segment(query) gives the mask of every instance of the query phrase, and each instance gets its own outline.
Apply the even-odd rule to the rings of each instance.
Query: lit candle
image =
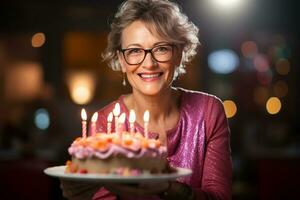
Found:
[[[113,114],[114,113],[110,112],[107,118],[107,133],[110,134],[111,132],[111,126],[113,118]]]
[[[149,120],[150,116],[148,115],[150,115],[148,110],[147,109],[144,113],[143,119],[144,121],[144,134],[145,138],[148,138],[148,132],[149,132],[148,128],[149,124]]]
[[[115,132],[117,132],[117,130],[116,130],[118,126],[118,117],[120,114],[120,104],[118,103],[116,103],[114,109],[113,108],[113,113],[115,121]]]
[[[86,138],[87,134],[87,120],[86,122],[87,118],[87,114],[85,110],[86,109],[82,109],[81,111],[82,125],[82,137],[85,138]]]
[[[136,116],[134,110],[131,109],[130,112],[129,117],[130,129],[130,133],[133,134],[134,134],[135,130],[134,132],[134,123],[136,119]]]
[[[94,136],[96,133],[96,124],[98,117],[98,112],[95,112],[92,117],[91,122],[91,136]]]
[[[124,125],[126,116],[125,113],[122,113],[118,119],[118,126],[116,130],[116,131],[121,137],[123,130],[124,132]]]

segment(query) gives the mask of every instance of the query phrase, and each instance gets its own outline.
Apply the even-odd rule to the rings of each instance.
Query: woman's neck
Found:
[[[153,122],[159,122],[165,121],[166,118],[173,112],[178,110],[178,106],[177,102],[178,98],[175,98],[178,96],[175,90],[168,88],[168,89],[162,92],[158,95],[152,96],[148,96],[137,92],[133,92],[127,99],[127,105],[129,109],[134,109],[137,115],[138,122],[142,122],[145,110],[149,110],[150,116],[150,123]]]

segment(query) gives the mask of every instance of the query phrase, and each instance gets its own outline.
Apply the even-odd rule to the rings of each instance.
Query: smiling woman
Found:
[[[137,195],[143,199],[231,199],[231,181],[232,175],[228,125],[223,106],[221,102],[217,97],[201,92],[172,87],[173,80],[184,73],[186,66],[195,55],[199,41],[197,37],[198,29],[181,11],[177,4],[166,0],[127,0],[121,5],[112,22],[111,29],[108,39],[108,45],[102,56],[113,70],[120,71],[125,74],[132,89],[131,93],[122,95],[117,99],[98,111],[98,118],[96,126],[97,132],[106,132],[107,126],[106,119],[116,103],[120,103],[120,111],[128,116],[130,110],[135,110],[136,114],[135,126],[138,132],[145,135],[151,139],[159,139],[161,144],[167,148],[168,153],[166,160],[170,166],[192,169],[193,173],[190,177],[183,177],[175,181],[148,184],[128,185],[105,184],[93,195],[95,188],[82,192],[76,192],[76,184],[63,181],[62,186],[65,196],[71,199],[78,199],[81,195],[85,197],[87,193],[95,199],[137,199]],[[148,109],[151,116],[149,121],[143,128],[143,113]],[[129,127],[130,123],[126,118],[125,127]],[[71,194],[77,194],[69,196],[70,190],[74,190]]]

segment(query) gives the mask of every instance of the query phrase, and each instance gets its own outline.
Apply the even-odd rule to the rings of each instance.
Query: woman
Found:
[[[137,115],[137,130],[143,133],[142,121],[144,110],[150,110],[151,118],[149,125],[150,137],[159,138],[162,143],[168,147],[168,160],[171,166],[189,168],[193,170],[193,174],[189,177],[181,178],[173,182],[164,182],[160,184],[134,185],[107,185],[100,188],[93,198],[98,199],[123,199],[140,196],[144,199],[231,199],[231,175],[232,177],[229,137],[229,129],[221,101],[214,96],[198,92],[172,87],[173,80],[183,73],[185,66],[196,53],[196,49],[199,43],[197,36],[198,30],[180,10],[176,4],[165,0],[128,0],[121,5],[111,25],[111,31],[108,38],[108,46],[103,56],[113,70],[120,71],[126,76],[129,84],[132,88],[132,93],[121,97],[99,111],[98,131],[106,131],[106,117],[112,110],[116,102],[120,103],[122,112],[128,114],[128,110],[134,109]],[[68,196],[67,188],[73,187],[62,184],[66,196]],[[94,191],[95,187],[91,190],[87,189],[88,192]]]

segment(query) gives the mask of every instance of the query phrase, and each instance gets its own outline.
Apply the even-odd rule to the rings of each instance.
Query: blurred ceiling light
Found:
[[[237,7],[241,6],[241,5],[243,1],[241,0],[211,0],[212,4],[213,3],[216,8],[224,10],[233,9],[237,8]]]
[[[36,47],[40,47],[45,43],[46,39],[45,34],[40,32],[35,34],[32,36],[31,42],[32,46],[38,48]]]
[[[264,87],[258,87],[254,89],[254,102],[255,102],[259,105],[265,105],[266,101],[267,102],[269,95],[268,89]]]
[[[235,17],[238,15],[244,14],[246,13],[246,9],[248,10],[250,7],[249,2],[251,2],[252,1],[244,0],[206,0],[207,4],[212,11],[210,12],[214,15],[221,17],[222,20],[227,17]]]
[[[89,103],[92,99],[94,95],[95,87],[95,83],[96,81],[94,77],[91,73],[85,72],[70,72],[67,76],[67,80],[71,98],[76,104],[83,105]]]
[[[246,41],[242,43],[241,47],[241,51],[244,57],[245,56],[247,58],[252,58],[258,53],[258,49],[256,43],[253,41]]]
[[[39,108],[41,109],[36,110],[34,118],[34,122],[37,128],[42,129],[40,130],[44,130],[48,128],[50,124],[50,119],[49,114],[47,110],[43,108]]]
[[[223,50],[218,50],[213,52],[208,55],[208,63],[209,67],[213,72],[221,74],[228,74],[232,72],[238,67],[239,63],[239,58],[235,52],[229,49],[221,49]]]
[[[287,75],[289,73],[290,69],[290,64],[288,60],[284,58],[279,59],[276,63],[276,66],[275,67],[278,74],[283,75]]]
[[[275,97],[270,97],[267,102],[266,105],[266,109],[268,113],[273,115],[278,113],[281,109],[281,102],[279,98]]]
[[[8,101],[11,100],[24,101],[31,100],[35,98],[40,94],[42,86],[44,85],[43,80],[43,72],[42,67],[39,63],[31,62],[19,62],[21,63],[10,64],[7,68],[4,78],[4,96]]]
[[[227,118],[231,118],[234,117],[237,111],[237,107],[234,101],[230,100],[225,100],[224,102],[223,100],[223,104],[225,112]]]
[[[288,86],[286,82],[280,80],[275,83],[273,88],[275,95],[281,98],[286,96],[288,93]]]

